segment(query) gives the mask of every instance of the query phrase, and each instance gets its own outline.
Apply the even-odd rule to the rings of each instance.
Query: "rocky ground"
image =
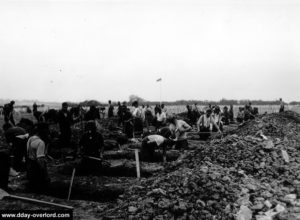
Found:
[[[216,137],[207,142],[197,141],[195,135],[191,134],[190,147],[181,152],[173,152],[167,164],[162,164],[159,159],[154,163],[141,162],[144,170],[141,179],[136,179],[135,174],[134,157],[129,149],[138,148],[138,144],[134,143],[125,144],[119,149],[120,131],[116,124],[110,121],[102,121],[98,126],[106,138],[106,146],[107,150],[106,159],[108,163],[105,177],[100,173],[92,176],[76,175],[74,183],[74,190],[70,201],[66,200],[69,183],[72,169],[78,161],[57,159],[48,162],[52,180],[57,188],[56,192],[49,195],[38,195],[27,192],[24,188],[25,176],[11,178],[10,186],[13,190],[11,194],[27,196],[74,206],[74,219],[81,219],[237,219],[241,220],[300,219],[300,132],[300,115],[289,111],[281,114],[274,114],[260,115],[254,120],[233,128],[229,127],[223,137]],[[40,206],[9,199],[0,201],[0,209],[53,209],[53,207]],[[80,124],[73,128],[78,130],[76,139],[81,133]],[[149,173],[145,176],[145,170]]]

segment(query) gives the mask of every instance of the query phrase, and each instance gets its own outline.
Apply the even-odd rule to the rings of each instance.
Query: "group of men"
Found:
[[[35,124],[31,120],[22,118],[18,124],[15,124],[13,119],[12,121],[10,117],[5,117],[5,122],[2,128],[4,132],[5,138],[9,148],[8,150],[0,149],[0,188],[6,189],[8,186],[8,174],[22,172],[26,171],[28,182],[28,189],[37,192],[45,192],[50,184],[50,180],[47,169],[47,155],[49,143],[51,142],[49,126],[46,122],[39,122]],[[101,134],[97,132],[96,125],[94,120],[91,120],[86,123],[84,135],[83,133],[79,144],[80,146],[77,153],[82,156],[82,167],[89,171],[92,166],[87,158],[91,157],[96,157],[101,159],[104,147],[103,138]],[[71,126],[73,122],[67,103],[62,103],[62,107],[58,114],[58,122],[60,129],[60,135],[61,147],[70,147],[71,131]]]
[[[123,125],[124,132],[128,138],[132,138],[136,135],[140,136],[143,132],[143,128],[145,127],[148,129],[151,125],[155,126],[156,130],[165,126],[166,126],[167,114],[164,104],[156,105],[154,109],[154,115],[152,109],[148,104],[139,106],[138,101],[132,101],[132,110],[128,107],[126,102],[122,102],[122,106],[119,101],[118,104],[117,114],[119,121],[119,125]],[[109,118],[113,116],[113,114],[109,114]],[[110,113],[110,105],[108,111]]]
[[[33,190],[38,191],[46,190],[50,183],[50,179],[47,170],[47,147],[50,142],[49,131],[49,125],[43,121],[36,124],[27,119],[23,119],[16,125],[12,115],[14,102],[12,100],[5,113],[5,123],[3,127],[6,140],[10,147],[10,153],[0,151],[0,188],[6,188],[8,183],[8,174],[11,162],[9,157],[13,157],[12,165],[13,169],[19,172],[26,171],[28,180],[28,187]],[[141,156],[150,160],[153,159],[155,149],[160,148],[163,152],[163,161],[166,162],[166,150],[172,147],[179,149],[184,149],[188,148],[187,133],[192,130],[193,123],[189,124],[183,120],[179,119],[173,115],[168,114],[164,105],[159,105],[155,106],[153,116],[151,107],[148,105],[140,107],[138,102],[134,101],[131,109],[127,107],[126,102],[118,103],[117,115],[119,124],[123,126],[123,130],[128,138],[132,138],[136,135],[141,135],[142,139],[141,146]],[[92,106],[85,116],[85,131],[80,140],[77,154],[82,156],[81,167],[88,172],[93,170],[97,165],[97,159],[101,160],[103,156],[104,144],[104,140],[102,135],[97,130],[95,121],[99,118],[99,110]],[[192,109],[187,106],[188,112],[191,116],[189,110],[193,111],[190,121],[195,122],[201,140],[207,140],[213,132],[222,133],[223,125],[233,122],[233,107],[228,108],[225,106],[222,113],[219,106],[208,106],[205,110],[204,114],[194,105]],[[58,122],[60,129],[60,138],[62,147],[70,147],[70,141],[72,133],[71,126],[77,120],[69,110],[68,104],[64,102],[61,109],[58,113]],[[249,120],[253,116],[251,103],[245,107],[243,121],[246,114]],[[108,112],[108,118],[114,117],[114,106],[109,101]],[[154,123],[156,130],[150,133],[146,128]]]

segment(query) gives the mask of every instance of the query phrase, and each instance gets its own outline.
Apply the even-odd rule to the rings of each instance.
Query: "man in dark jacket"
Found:
[[[104,143],[103,136],[98,132],[97,131],[95,121],[88,121],[86,125],[85,130],[86,130],[81,139],[79,145],[80,143],[80,150],[79,154],[81,154],[83,158],[82,161],[82,169],[86,172],[90,172],[97,171],[99,168],[99,161],[98,161],[92,158],[97,158],[102,159],[103,155],[104,147]]]
[[[63,104],[62,102],[62,109],[59,111],[58,116],[58,121],[60,129],[60,140],[63,147],[68,147],[70,146],[71,134],[71,129],[72,117],[69,111],[68,110],[68,105],[65,101]]]
[[[14,106],[15,102],[14,101],[10,101],[12,102],[5,104],[3,109],[4,119],[5,123],[9,123],[10,121],[14,126],[15,124],[15,122],[13,116]]]
[[[111,102],[111,100],[109,100],[108,104],[109,102],[108,109],[108,118],[112,118],[114,115],[113,110],[114,112],[114,107]]]
[[[26,145],[29,134],[26,133],[25,129],[22,128],[17,126],[12,126],[11,124],[7,123],[3,125],[3,129],[5,133],[4,132],[7,144],[8,143],[11,148],[11,152],[13,156],[13,162],[12,166],[17,172],[24,171],[25,169],[25,164],[23,160],[26,155]]]
[[[89,110],[86,114],[85,117],[85,121],[88,121],[93,120],[100,119],[100,115],[99,110],[95,107],[97,106],[92,105]]]

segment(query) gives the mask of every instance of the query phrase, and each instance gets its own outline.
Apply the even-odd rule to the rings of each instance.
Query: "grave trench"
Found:
[[[115,179],[112,183],[100,185],[96,183],[94,184],[85,184],[81,181],[85,179],[88,180],[91,176],[101,181],[101,178],[110,178],[114,179],[119,177],[124,178],[130,182],[134,182],[137,175],[134,151],[106,151],[104,154],[104,162],[102,167],[99,162],[99,171],[89,174],[84,173],[80,169],[80,159],[71,160],[57,165],[55,169],[59,176],[56,181],[52,182],[49,190],[48,195],[63,199],[67,198],[73,168],[76,168],[76,171],[70,200],[84,200],[100,202],[108,202],[116,200],[131,184],[116,183]],[[156,151],[154,157],[154,162],[144,162],[142,156],[140,162],[141,178],[147,178],[164,169],[162,162],[162,151]],[[181,154],[177,151],[169,151],[167,154],[167,161],[175,161]],[[80,179],[80,182],[77,180]]]

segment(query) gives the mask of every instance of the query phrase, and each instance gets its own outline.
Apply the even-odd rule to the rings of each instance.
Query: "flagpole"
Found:
[[[162,103],[162,84],[161,86],[162,80],[158,83],[160,83],[160,107]]]
[[[155,81],[158,82],[160,85],[160,89],[159,87],[160,93],[159,97],[160,95],[160,102],[159,100],[160,104],[161,107],[162,102],[162,88],[161,81],[162,83],[162,78],[160,78]]]

